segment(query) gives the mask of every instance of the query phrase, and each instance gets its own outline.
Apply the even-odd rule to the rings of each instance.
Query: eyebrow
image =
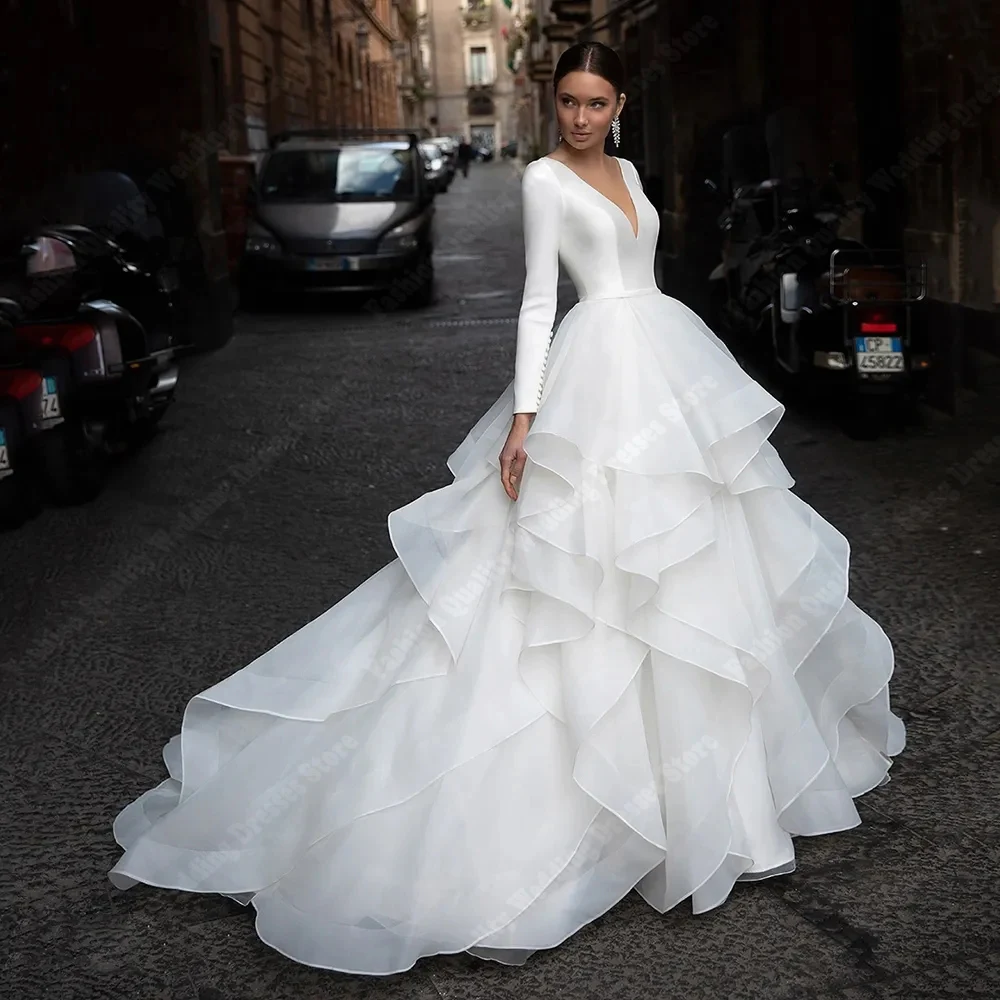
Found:
[[[586,99],[590,101],[597,100],[610,100],[606,95],[595,95]],[[567,91],[560,91],[558,96],[562,97],[567,96],[578,100],[577,96]]]

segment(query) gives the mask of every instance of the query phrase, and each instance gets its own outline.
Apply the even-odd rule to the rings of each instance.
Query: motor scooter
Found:
[[[788,388],[832,399],[850,436],[868,440],[877,438],[890,420],[913,410],[926,391],[933,361],[923,304],[927,288],[925,259],[918,253],[864,247],[854,241],[837,241],[832,250],[799,267],[784,267],[778,293],[768,310],[777,375]]]
[[[47,404],[45,381],[39,372],[23,366],[14,359],[13,326],[8,312],[0,304],[0,527],[9,528],[18,526],[41,509],[41,497],[33,471],[32,443],[43,431]]]
[[[83,226],[54,226],[44,228],[25,243],[26,273],[20,298],[27,315],[15,330],[19,351],[55,381],[67,420],[66,447],[72,459],[56,490],[64,501],[75,502],[97,494],[112,456],[146,441],[171,404],[178,379],[177,348],[171,329],[171,285],[163,274],[152,272],[115,240]]]

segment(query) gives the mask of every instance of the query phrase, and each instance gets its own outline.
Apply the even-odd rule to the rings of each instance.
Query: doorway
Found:
[[[496,124],[489,124],[487,125],[470,125],[470,141],[472,146],[478,148],[482,148],[494,153],[496,152]]]

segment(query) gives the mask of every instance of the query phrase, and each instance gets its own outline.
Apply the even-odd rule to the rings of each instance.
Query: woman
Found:
[[[853,799],[885,781],[891,760],[904,746],[904,727],[888,707],[893,650],[880,627],[847,598],[849,546],[838,532],[789,491],[793,482],[768,440],[783,408],[747,375],[695,314],[655,288],[652,265],[658,220],[631,162],[602,153],[624,105],[621,65],[611,49],[591,42],[570,48],[558,62],[554,89],[562,140],[555,151],[526,167],[523,183],[527,276],[519,321],[514,379],[447,461],[455,481],[390,514],[388,526],[397,557],[315,621],[187,704],[181,732],[164,749],[170,777],[121,811],[113,831],[125,851],[111,880],[226,894],[257,908],[256,928],[263,941],[301,963],[376,976],[408,970],[421,956],[461,951],[511,964],[563,941],[635,888],[660,912],[690,898],[695,913],[723,904],[737,880],[765,878],[794,870],[793,836],[843,831],[860,823]],[[560,256],[581,295],[550,342]]]

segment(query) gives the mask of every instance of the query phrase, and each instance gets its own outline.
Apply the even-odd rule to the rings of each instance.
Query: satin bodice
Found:
[[[655,286],[654,271],[654,256],[659,224],[658,214],[645,195],[635,167],[630,161],[617,158],[638,219],[638,236],[622,209],[563,163],[547,156],[541,160],[546,168],[555,173],[562,192],[562,213],[558,254],[581,300],[598,297],[612,297],[626,292]]]
[[[547,156],[528,163],[522,178],[523,227],[525,244],[526,279],[518,321],[514,384],[514,412],[536,412],[555,318],[560,261],[573,282],[581,302],[655,291],[654,260],[660,217],[644,193],[637,170],[629,160],[616,157],[638,218],[637,234],[624,210],[560,161]]]

